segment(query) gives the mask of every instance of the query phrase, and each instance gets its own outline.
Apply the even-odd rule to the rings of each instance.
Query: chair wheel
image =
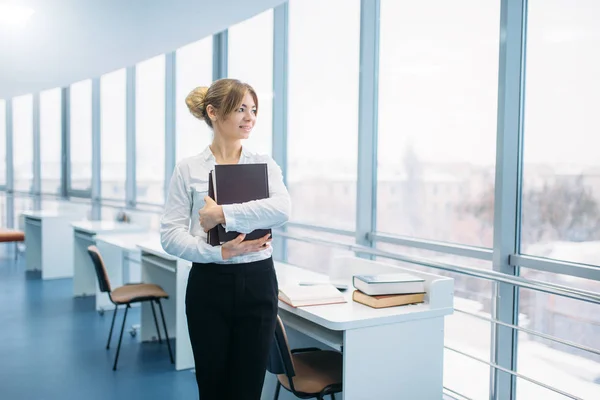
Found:
[[[135,329],[131,329],[129,332],[131,336],[132,337],[136,337],[137,333],[137,330]]]
[[[105,309],[100,309],[99,311],[98,309],[98,313],[100,316],[104,316],[105,311],[103,310]]]

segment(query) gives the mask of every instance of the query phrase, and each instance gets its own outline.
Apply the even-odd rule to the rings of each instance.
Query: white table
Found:
[[[279,301],[279,314],[287,328],[296,331],[332,348],[343,351],[343,400],[355,400],[372,398],[383,399],[441,399],[443,390],[444,316],[453,313],[453,279],[353,257],[344,257],[335,260],[337,272],[346,270],[346,282],[351,289],[351,275],[359,273],[380,273],[406,271],[425,278],[427,295],[424,304],[376,309],[351,301],[353,288],[344,293],[348,303],[295,308]],[[276,262],[276,270],[280,284],[289,281],[322,281],[328,277],[304,269]],[[267,374],[263,398],[272,398],[275,376]],[[338,273],[337,281],[344,280]],[[281,400],[287,399],[282,391]],[[291,347],[296,347],[292,341]]]
[[[127,283],[132,283],[141,282],[141,251],[137,245],[139,243],[159,240],[159,232],[128,232],[126,233],[100,234],[95,236],[95,241],[106,266],[108,277],[112,287],[115,288]],[[100,292],[98,285],[96,281],[96,310],[102,312],[108,309],[113,310],[114,306],[110,301],[107,293]]]
[[[351,275],[364,272],[377,273],[408,271],[426,279],[427,301],[423,304],[381,309],[374,309],[351,301],[352,289],[344,293],[349,303],[297,308],[279,301],[279,313],[289,331],[304,336],[325,346],[343,351],[344,388],[343,399],[354,400],[370,398],[387,399],[441,399],[443,387],[444,316],[453,313],[453,279],[353,257],[336,259],[333,268],[336,280],[350,283]],[[185,293],[191,263],[166,254],[157,239],[140,245],[142,282],[159,284],[171,297],[163,303],[170,338],[176,338],[175,353],[177,370],[193,368],[194,364],[185,312]],[[275,262],[277,277],[280,284],[290,281],[323,281],[329,277],[283,263]],[[142,303],[141,337],[144,341],[156,339],[156,331],[151,309]],[[263,395],[263,399],[272,399],[275,377],[267,373]],[[293,399],[286,391],[282,390],[280,400]]]
[[[73,276],[73,267],[72,254],[73,240],[70,223],[83,218],[81,214],[50,211],[27,211],[22,213],[24,217],[26,267],[27,271],[41,270],[42,279],[49,279],[68,278]]]
[[[141,266],[142,282],[158,284],[169,294],[169,299],[162,300],[165,318],[170,338],[175,338],[175,370],[189,369],[194,367],[194,362],[188,330],[185,309],[185,296],[189,272],[191,268],[191,262],[169,255],[163,250],[159,240],[153,240],[138,245],[141,251]],[[141,306],[141,341],[156,340],[156,329],[150,305],[145,301]]]
[[[83,296],[94,295],[96,291],[97,280],[95,270],[91,259],[87,251],[88,246],[95,244],[95,236],[99,234],[111,234],[129,232],[139,232],[148,231],[148,229],[137,225],[112,221],[79,221],[71,224],[73,232],[70,235],[73,241],[73,274],[74,296]]]

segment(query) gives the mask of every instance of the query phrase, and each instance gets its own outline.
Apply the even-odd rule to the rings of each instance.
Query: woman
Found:
[[[268,235],[259,239],[243,241],[245,234],[260,228],[266,229],[280,226],[288,220],[290,212],[290,200],[279,166],[268,156],[255,154],[242,146],[241,139],[247,139],[256,121],[258,106],[257,95],[251,86],[234,79],[220,79],[207,88],[195,88],[186,98],[186,103],[194,116],[206,122],[214,131],[213,141],[201,154],[179,161],[173,173],[161,225],[161,243],[167,253],[194,262],[188,280],[186,298],[186,314],[195,363],[197,382],[201,400],[224,399],[260,399],[270,346],[274,333],[277,310],[278,287],[272,259],[271,239]],[[270,198],[246,203],[219,206],[207,196],[209,172],[218,164],[233,164],[267,163]],[[206,243],[206,232],[218,224],[224,224],[227,231],[243,232],[235,239],[214,248]]]

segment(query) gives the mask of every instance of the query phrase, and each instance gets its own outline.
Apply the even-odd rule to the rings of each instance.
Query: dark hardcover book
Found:
[[[219,240],[218,231],[217,225],[214,228],[210,229],[207,235],[207,243],[213,246],[217,246],[221,244]],[[214,200],[215,200],[213,181],[213,176],[212,171],[209,173],[208,188],[208,196]]]
[[[240,164],[216,165],[212,173],[212,183],[215,201],[220,205],[245,203],[250,201],[264,199],[269,197],[268,176],[268,169],[266,163],[259,163],[255,164]],[[237,232],[226,232],[223,226],[220,223],[217,227],[219,243],[223,243],[234,239],[241,233]],[[244,240],[252,240],[260,238],[271,233],[271,229],[258,229],[247,234]]]

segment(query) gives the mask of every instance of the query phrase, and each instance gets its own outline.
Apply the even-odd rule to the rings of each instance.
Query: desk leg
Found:
[[[26,248],[25,252],[26,264],[26,270],[29,271],[42,270],[42,259],[41,255],[42,249],[42,243],[41,226],[35,225],[30,223],[29,224],[26,217],[25,224],[25,242]]]
[[[418,400],[441,399],[443,395],[443,366],[444,322],[443,317],[433,318],[345,331],[344,336],[344,364],[343,368],[344,400],[360,400],[370,398],[385,400],[407,399]]]
[[[97,280],[92,260],[87,251],[87,247],[94,244],[94,239],[90,236],[88,240],[80,237],[74,236],[73,243],[73,267],[74,273],[73,277],[74,291],[74,296],[90,296],[96,294],[96,282]]]

